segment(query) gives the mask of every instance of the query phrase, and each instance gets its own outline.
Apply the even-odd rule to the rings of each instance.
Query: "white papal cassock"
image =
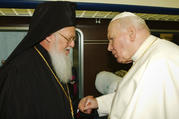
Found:
[[[132,58],[134,62],[133,61],[133,65],[123,79],[123,81],[119,84],[116,92],[111,94],[105,95],[97,98],[99,108],[98,109],[99,116],[108,115],[110,119],[179,119],[179,46],[176,45],[166,40],[163,40],[151,35],[144,42],[134,55]]]

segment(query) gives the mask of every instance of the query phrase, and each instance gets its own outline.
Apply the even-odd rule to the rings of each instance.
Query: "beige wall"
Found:
[[[86,2],[99,3],[103,3],[118,4],[132,5],[136,5],[149,6],[164,7],[175,8],[179,8],[179,0],[50,0],[53,1],[67,1],[82,2]]]

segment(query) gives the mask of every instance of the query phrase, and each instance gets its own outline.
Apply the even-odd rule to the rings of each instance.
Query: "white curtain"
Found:
[[[0,31],[0,66],[2,65],[1,62],[3,60],[5,60],[16,47],[22,39],[23,39],[27,32],[25,31]]]

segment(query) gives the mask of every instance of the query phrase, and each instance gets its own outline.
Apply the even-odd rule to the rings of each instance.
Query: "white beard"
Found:
[[[57,47],[56,49],[56,45],[55,44],[54,48],[51,49],[49,53],[51,58],[52,64],[53,67],[56,73],[56,74],[62,83],[67,83],[71,80],[72,76],[72,66],[71,62],[70,55],[66,56],[65,53],[62,53],[58,52]]]

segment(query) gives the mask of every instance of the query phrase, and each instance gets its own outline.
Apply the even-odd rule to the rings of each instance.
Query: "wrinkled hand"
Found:
[[[79,108],[81,112],[88,114],[89,114],[93,111],[91,110],[94,109],[98,108],[98,106],[96,98],[95,98],[92,96],[87,96],[83,98],[82,98],[79,103],[78,108]]]

